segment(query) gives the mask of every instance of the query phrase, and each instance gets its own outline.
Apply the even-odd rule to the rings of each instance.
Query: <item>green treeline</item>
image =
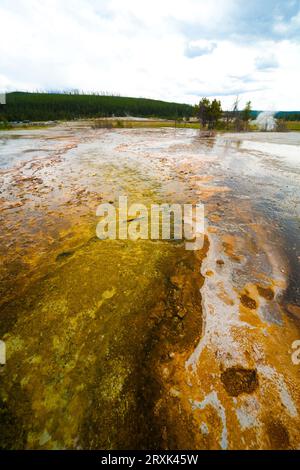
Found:
[[[39,93],[15,92],[6,94],[6,105],[0,105],[0,121],[40,121],[69,120],[81,118],[91,118],[117,116],[125,116],[156,117],[170,119],[190,118],[194,112],[193,106],[141,98],[131,98],[116,96],[75,94],[55,93]]]
[[[13,92],[6,95],[6,105],[0,105],[0,122],[27,121],[44,121],[69,120],[83,118],[102,118],[114,116],[120,117],[132,116],[150,118],[178,119],[196,117],[204,124],[208,123],[209,127],[215,127],[223,116],[223,121],[234,117],[235,111],[222,112],[221,105],[217,100],[212,100],[210,112],[205,112],[208,99],[204,98],[198,105],[194,106],[150,99],[92,94],[66,93],[43,93]],[[291,112],[276,112],[275,117],[282,120],[295,121],[300,121],[300,112],[293,111]],[[249,118],[255,119],[260,112],[249,109]]]
[[[288,111],[284,112],[279,112],[275,114],[275,117],[278,119],[283,119],[289,121],[300,121],[300,112],[294,111]]]

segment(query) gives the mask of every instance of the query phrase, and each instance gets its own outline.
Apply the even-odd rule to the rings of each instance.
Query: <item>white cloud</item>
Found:
[[[277,33],[281,35],[290,35],[294,33],[298,33],[296,34],[299,35],[300,21],[300,9],[299,12],[295,15],[291,17],[288,21],[285,21],[282,17],[277,19],[279,20],[275,23],[273,28],[275,33]]]
[[[258,0],[246,4],[240,0],[185,0],[153,0],[147,3],[136,0],[34,0],[0,0],[0,89],[61,89],[74,88],[87,91],[106,90],[129,96],[142,96],[175,101],[195,103],[203,94],[221,98],[224,107],[231,106],[235,94],[241,94],[241,102],[251,99],[255,108],[300,109],[300,97],[297,91],[300,75],[300,39],[295,35],[298,16],[295,4],[289,16],[273,16],[270,4],[278,0],[265,0],[269,10],[261,11],[264,7]],[[276,32],[280,24],[293,31],[293,37]],[[248,18],[247,29],[243,24]]]
[[[277,68],[279,65],[278,61],[274,54],[270,54],[272,55],[268,55],[258,56],[255,60],[255,64],[257,69],[260,70],[264,70],[268,71],[272,69]]]
[[[192,41],[186,44],[185,53],[186,57],[191,58],[193,58],[212,53],[216,48],[217,47],[217,43],[209,41],[204,40],[200,41]]]

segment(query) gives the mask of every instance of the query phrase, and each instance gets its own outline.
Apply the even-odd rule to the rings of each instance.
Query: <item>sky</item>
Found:
[[[300,110],[300,0],[78,0],[0,0],[0,91],[27,90],[73,90],[108,92],[128,96],[143,97],[195,104],[204,96],[221,100],[224,109],[230,109],[238,94],[241,108],[250,99],[255,110]]]

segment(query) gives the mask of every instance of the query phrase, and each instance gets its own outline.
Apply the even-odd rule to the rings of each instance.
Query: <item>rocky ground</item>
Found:
[[[114,449],[274,449],[300,448],[300,367],[291,360],[293,342],[299,339],[300,298],[299,291],[299,134],[228,134],[203,138],[193,129],[93,129],[88,125],[72,123],[41,130],[0,132],[0,248],[1,338],[7,345],[7,364],[1,367],[0,443],[2,448],[51,449],[73,448]],[[182,242],[142,240],[99,240],[96,236],[96,207],[103,202],[117,203],[119,195],[127,195],[130,203],[203,203],[205,207],[206,229],[203,248],[195,252],[186,251]]]

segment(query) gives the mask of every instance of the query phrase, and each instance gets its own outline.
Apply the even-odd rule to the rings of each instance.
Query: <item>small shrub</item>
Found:
[[[281,119],[277,119],[276,127],[276,131],[279,132],[286,132],[288,131],[288,127],[286,121],[285,121]]]

